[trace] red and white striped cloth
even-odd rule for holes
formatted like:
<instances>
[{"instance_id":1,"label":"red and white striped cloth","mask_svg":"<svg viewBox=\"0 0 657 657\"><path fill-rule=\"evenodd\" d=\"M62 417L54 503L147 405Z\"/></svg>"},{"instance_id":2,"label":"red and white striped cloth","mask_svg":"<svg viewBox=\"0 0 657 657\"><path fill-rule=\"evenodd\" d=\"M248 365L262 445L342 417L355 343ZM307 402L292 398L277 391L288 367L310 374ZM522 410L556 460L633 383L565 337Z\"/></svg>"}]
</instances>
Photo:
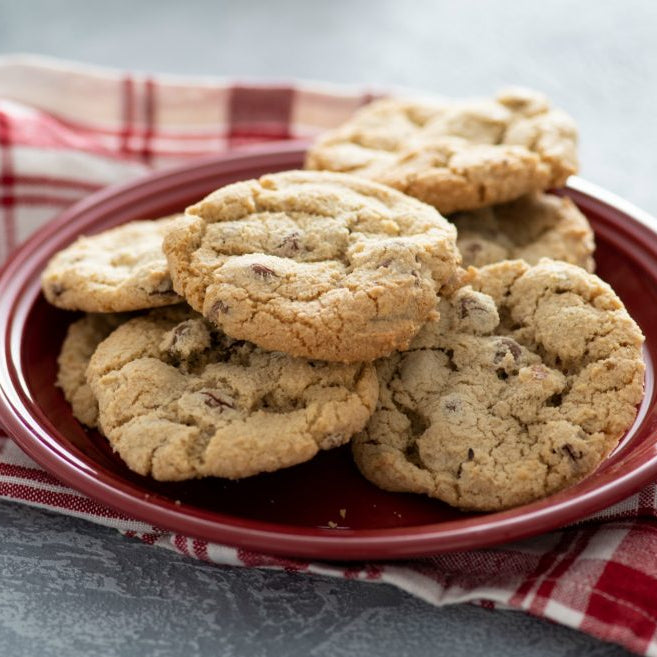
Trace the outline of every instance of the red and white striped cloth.
<instances>
[{"instance_id":1,"label":"red and white striped cloth","mask_svg":"<svg viewBox=\"0 0 657 657\"><path fill-rule=\"evenodd\" d=\"M255 142L307 137L340 122L372 97L372 92L319 85L246 84L233 81L135 75L29 57L0 57L0 261L36 228L74 202L100 187L134 177L147 171ZM270 557L165 532L116 512L67 487L27 458L9 438L0 435L0 497L82 518L115 528L128 536L202 560L223 565L275 568L391 583L436 605L473 602L492 608L501 606L519 609L622 644L637 653L657 656L657 489L655 485L576 526L531 539L494 548L402 562L339 566Z\"/></svg>"}]
</instances>

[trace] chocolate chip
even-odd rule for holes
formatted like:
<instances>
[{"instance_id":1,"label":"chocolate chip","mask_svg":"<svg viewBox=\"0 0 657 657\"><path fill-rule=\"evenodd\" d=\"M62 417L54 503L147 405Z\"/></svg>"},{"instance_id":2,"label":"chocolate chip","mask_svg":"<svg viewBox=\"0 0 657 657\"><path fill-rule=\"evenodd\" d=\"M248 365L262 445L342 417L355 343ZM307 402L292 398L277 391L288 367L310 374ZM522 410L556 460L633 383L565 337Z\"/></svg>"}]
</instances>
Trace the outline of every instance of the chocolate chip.
<instances>
[{"instance_id":1,"label":"chocolate chip","mask_svg":"<svg viewBox=\"0 0 657 657\"><path fill-rule=\"evenodd\" d=\"M278 246L277 248L295 252L300 250L299 241L300 234L297 232L292 232L285 237Z\"/></svg>"},{"instance_id":2,"label":"chocolate chip","mask_svg":"<svg viewBox=\"0 0 657 657\"><path fill-rule=\"evenodd\" d=\"M225 314L229 312L229 306L222 301L218 299L211 307L210 312L210 316L213 317L220 313Z\"/></svg>"},{"instance_id":3,"label":"chocolate chip","mask_svg":"<svg viewBox=\"0 0 657 657\"><path fill-rule=\"evenodd\" d=\"M271 276L277 277L278 275L270 268L260 264L254 264L250 266L250 267L253 272L258 276L264 279L270 278Z\"/></svg>"},{"instance_id":4,"label":"chocolate chip","mask_svg":"<svg viewBox=\"0 0 657 657\"><path fill-rule=\"evenodd\" d=\"M190 328L188 324L184 323L182 323L175 327L173 333L175 339L179 338L188 333Z\"/></svg>"},{"instance_id":5,"label":"chocolate chip","mask_svg":"<svg viewBox=\"0 0 657 657\"><path fill-rule=\"evenodd\" d=\"M507 380L509 375L508 374L508 373L501 369L496 371L498 379L503 380Z\"/></svg>"},{"instance_id":6,"label":"chocolate chip","mask_svg":"<svg viewBox=\"0 0 657 657\"><path fill-rule=\"evenodd\" d=\"M574 461L581 459L584 453L580 451L579 452L574 449L572 445L567 443L562 446L562 450L567 453L568 456Z\"/></svg>"},{"instance_id":7,"label":"chocolate chip","mask_svg":"<svg viewBox=\"0 0 657 657\"><path fill-rule=\"evenodd\" d=\"M234 400L228 396L220 392L211 392L203 391L201 394L206 397L204 404L211 408L225 407L230 408L234 408Z\"/></svg>"},{"instance_id":8,"label":"chocolate chip","mask_svg":"<svg viewBox=\"0 0 657 657\"><path fill-rule=\"evenodd\" d=\"M495 353L493 361L496 364L503 360L507 353L511 353L514 361L517 361L521 354L521 347L515 340L508 338L500 338L498 341L498 348Z\"/></svg>"},{"instance_id":9,"label":"chocolate chip","mask_svg":"<svg viewBox=\"0 0 657 657\"><path fill-rule=\"evenodd\" d=\"M460 463L457 470L456 474L456 478L459 479L461 478L462 472L462 463Z\"/></svg>"},{"instance_id":10,"label":"chocolate chip","mask_svg":"<svg viewBox=\"0 0 657 657\"><path fill-rule=\"evenodd\" d=\"M464 319L474 312L483 312L487 313L489 311L479 303L475 298L469 297L462 297L459 301L459 315L460 319Z\"/></svg>"},{"instance_id":11,"label":"chocolate chip","mask_svg":"<svg viewBox=\"0 0 657 657\"><path fill-rule=\"evenodd\" d=\"M65 288L61 284L57 283L53 283L50 287L51 293L56 297L58 297L64 292Z\"/></svg>"},{"instance_id":12,"label":"chocolate chip","mask_svg":"<svg viewBox=\"0 0 657 657\"><path fill-rule=\"evenodd\" d=\"M180 338L189 333L190 328L188 323L184 322L176 326L173 330L171 336L171 340L170 344L166 348L169 353L175 358L180 357L181 354L179 353L177 344Z\"/></svg>"},{"instance_id":13,"label":"chocolate chip","mask_svg":"<svg viewBox=\"0 0 657 657\"><path fill-rule=\"evenodd\" d=\"M474 458L474 451L472 448L468 448L468 461L472 461Z\"/></svg>"}]
</instances>

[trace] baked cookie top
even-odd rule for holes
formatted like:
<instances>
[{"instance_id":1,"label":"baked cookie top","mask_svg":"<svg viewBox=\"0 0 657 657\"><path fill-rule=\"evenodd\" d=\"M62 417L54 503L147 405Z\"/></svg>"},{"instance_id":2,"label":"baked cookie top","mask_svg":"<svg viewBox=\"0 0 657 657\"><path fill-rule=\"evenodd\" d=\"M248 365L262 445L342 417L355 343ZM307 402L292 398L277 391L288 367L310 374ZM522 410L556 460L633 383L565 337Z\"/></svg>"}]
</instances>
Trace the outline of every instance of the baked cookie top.
<instances>
[{"instance_id":1,"label":"baked cookie top","mask_svg":"<svg viewBox=\"0 0 657 657\"><path fill-rule=\"evenodd\" d=\"M562 186L567 178L577 170L577 131L573 120L563 112L551 107L546 97L539 93L524 89L510 89L501 92L493 99L459 101L455 100L438 100L433 101L393 98L378 100L363 108L343 125L322 135L307 153L306 168L347 172L386 184L433 205L443 214L482 207L515 199L528 192Z\"/></svg>"},{"instance_id":2,"label":"baked cookie top","mask_svg":"<svg viewBox=\"0 0 657 657\"><path fill-rule=\"evenodd\" d=\"M74 417L89 427L96 427L98 408L96 399L86 381L86 370L92 355L100 343L117 327L130 317L126 314L102 313L104 314L90 314L73 323L69 327L58 358L57 386L61 388L67 401L71 404Z\"/></svg>"},{"instance_id":3,"label":"baked cookie top","mask_svg":"<svg viewBox=\"0 0 657 657\"><path fill-rule=\"evenodd\" d=\"M163 243L175 289L189 304L233 338L250 340L265 349L282 351L292 355L341 362L369 361L405 347L435 311L435 295L455 274L460 256L456 248L456 229L431 207L384 186L346 175L321 172L289 171L226 186L186 210L186 217L174 225Z\"/></svg>"},{"instance_id":4,"label":"baked cookie top","mask_svg":"<svg viewBox=\"0 0 657 657\"><path fill-rule=\"evenodd\" d=\"M543 260L534 268L521 261L507 261L478 270L472 283L440 302L441 321L427 325L414 341L411 350L377 362L381 390L377 409L364 432L355 437L352 450L359 468L368 479L387 490L423 493L464 509L492 511L527 503L562 489L588 475L615 446L633 421L643 393L642 333L611 288L595 276L567 263Z\"/></svg>"},{"instance_id":5,"label":"baked cookie top","mask_svg":"<svg viewBox=\"0 0 657 657\"><path fill-rule=\"evenodd\" d=\"M477 210L450 215L449 219L456 225L458 234L457 245L462 255L464 266L480 267L504 260L523 259L534 266L543 257L572 263L592 272L595 266L593 255L595 245L593 232L586 218L569 198L539 192L525 196L511 202Z\"/></svg>"},{"instance_id":6,"label":"baked cookie top","mask_svg":"<svg viewBox=\"0 0 657 657\"><path fill-rule=\"evenodd\" d=\"M95 235L80 237L72 244L53 256L42 275L42 289L47 300L53 305L70 310L81 310L89 312L118 312L150 308L178 303L182 301L173 290L165 258L161 247L163 236L169 227L181 214L150 221L133 221Z\"/></svg>"},{"instance_id":7,"label":"baked cookie top","mask_svg":"<svg viewBox=\"0 0 657 657\"><path fill-rule=\"evenodd\" d=\"M373 364L335 364L297 359L278 352L264 352L253 344L230 339L189 308L159 309L121 325L94 351L86 376L99 405L99 427L131 470L161 480L181 480L214 475L234 479L292 466L312 458L318 451L342 445L363 428L375 406L379 389Z\"/></svg>"}]
</instances>

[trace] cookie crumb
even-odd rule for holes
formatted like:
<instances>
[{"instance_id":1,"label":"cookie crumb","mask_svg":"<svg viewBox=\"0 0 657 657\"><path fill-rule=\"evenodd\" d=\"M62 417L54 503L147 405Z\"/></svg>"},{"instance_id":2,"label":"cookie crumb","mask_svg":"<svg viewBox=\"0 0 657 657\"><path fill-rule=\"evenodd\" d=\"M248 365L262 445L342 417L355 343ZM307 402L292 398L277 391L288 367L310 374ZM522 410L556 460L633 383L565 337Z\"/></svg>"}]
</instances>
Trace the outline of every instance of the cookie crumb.
<instances>
[{"instance_id":1,"label":"cookie crumb","mask_svg":"<svg viewBox=\"0 0 657 657\"><path fill-rule=\"evenodd\" d=\"M229 312L229 306L221 300L217 300L211 307L209 315L209 319L212 319L212 316L216 315L219 313L225 314Z\"/></svg>"},{"instance_id":2,"label":"cookie crumb","mask_svg":"<svg viewBox=\"0 0 657 657\"><path fill-rule=\"evenodd\" d=\"M338 525L337 523L332 521L328 521L328 523L327 523L329 528L334 529L338 527Z\"/></svg>"},{"instance_id":3,"label":"cookie crumb","mask_svg":"<svg viewBox=\"0 0 657 657\"><path fill-rule=\"evenodd\" d=\"M342 519L345 519L346 517L346 510L347 509L343 508L339 510L339 513Z\"/></svg>"}]
</instances>

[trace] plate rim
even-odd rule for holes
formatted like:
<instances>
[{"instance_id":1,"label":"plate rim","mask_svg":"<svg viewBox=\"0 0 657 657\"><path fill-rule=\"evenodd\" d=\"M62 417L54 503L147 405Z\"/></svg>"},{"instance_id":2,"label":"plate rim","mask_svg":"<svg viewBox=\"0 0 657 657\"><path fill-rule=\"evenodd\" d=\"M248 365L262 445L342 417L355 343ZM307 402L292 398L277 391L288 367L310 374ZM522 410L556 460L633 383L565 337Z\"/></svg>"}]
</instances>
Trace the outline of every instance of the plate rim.
<instances>
[{"instance_id":1,"label":"plate rim","mask_svg":"<svg viewBox=\"0 0 657 657\"><path fill-rule=\"evenodd\" d=\"M634 493L657 475L657 452L634 469L596 488L557 502L552 496L524 506L465 519L408 527L365 530L313 528L260 521L201 509L194 506L136 493L133 485L110 471L93 464L93 460L72 446L64 447L48 434L52 428L45 415L35 416L26 405L14 383L22 378L12 356L20 346L20 339L11 333L16 314L1 311L17 306L17 293L0 295L0 326L4 349L0 350L0 421L5 430L26 454L60 480L102 504L154 526L209 541L278 556L339 561L397 559L425 556L464 549L481 548L538 534L581 519ZM218 177L217 167L232 170L242 162L247 169L250 161L300 160L308 144L307 140L290 140L245 148L146 175L131 181L107 187L84 198L36 231L12 254L0 270L0 291L13 288L18 294L39 285L38 275L30 264L32 250L47 244L51 237L68 226L68 233L75 234L75 218L104 203L110 203L138 193L145 186L193 178L210 168ZM619 196L583 179L572 176L564 189L579 196L609 207L643 226L657 238L657 219ZM12 281L13 275L30 268L31 274Z\"/></svg>"}]
</instances>

